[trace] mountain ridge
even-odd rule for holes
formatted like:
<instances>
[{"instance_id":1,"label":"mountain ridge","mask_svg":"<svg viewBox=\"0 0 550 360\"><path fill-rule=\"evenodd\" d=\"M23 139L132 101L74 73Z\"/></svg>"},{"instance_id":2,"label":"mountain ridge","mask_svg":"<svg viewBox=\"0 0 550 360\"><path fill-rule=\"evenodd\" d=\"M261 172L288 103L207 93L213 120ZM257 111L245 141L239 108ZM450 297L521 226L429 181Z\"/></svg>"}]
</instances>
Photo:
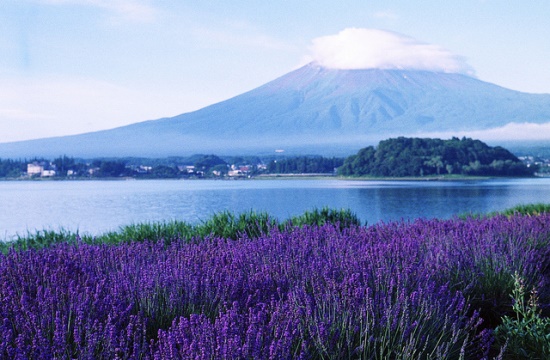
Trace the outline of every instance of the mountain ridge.
<instances>
[{"instance_id":1,"label":"mountain ridge","mask_svg":"<svg viewBox=\"0 0 550 360\"><path fill-rule=\"evenodd\" d=\"M356 149L391 136L410 135L434 132L452 132L493 129L512 123L550 123L550 94L530 94L511 90L464 75L423 71L395 70L337 70L324 68L314 64L308 64L250 91L192 112L170 117L136 123L113 129L77 135L0 144L0 156L57 156L62 154L85 157L98 156L157 156L188 155L194 153L235 153L270 152L280 148L300 152L330 153L329 147L335 152L339 149Z\"/></svg>"}]
</instances>

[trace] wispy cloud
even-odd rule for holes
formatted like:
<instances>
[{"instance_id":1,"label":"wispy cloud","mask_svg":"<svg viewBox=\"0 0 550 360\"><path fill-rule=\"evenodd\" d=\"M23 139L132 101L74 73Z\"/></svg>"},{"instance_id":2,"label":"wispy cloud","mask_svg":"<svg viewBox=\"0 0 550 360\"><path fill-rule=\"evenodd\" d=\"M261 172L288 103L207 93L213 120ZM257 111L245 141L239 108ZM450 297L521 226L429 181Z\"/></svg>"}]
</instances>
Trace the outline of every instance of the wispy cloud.
<instances>
[{"instance_id":1,"label":"wispy cloud","mask_svg":"<svg viewBox=\"0 0 550 360\"><path fill-rule=\"evenodd\" d=\"M73 134L110 128L157 117L171 113L164 113L155 105L163 103L161 97L152 92L149 93L123 87L116 84L85 78L75 78L55 76L24 78L0 78L0 82L5 86L0 87L0 142ZM166 99L167 103L173 99Z\"/></svg>"},{"instance_id":2,"label":"wispy cloud","mask_svg":"<svg viewBox=\"0 0 550 360\"><path fill-rule=\"evenodd\" d=\"M153 6L149 0L39 0L41 3L53 5L73 5L94 7L104 10L111 16L120 19L137 22L152 22L158 17L158 10Z\"/></svg>"},{"instance_id":3,"label":"wispy cloud","mask_svg":"<svg viewBox=\"0 0 550 360\"><path fill-rule=\"evenodd\" d=\"M392 20L397 20L399 17L396 13L390 10L386 10L382 11L378 11L372 14L374 15L371 15L375 18L379 19Z\"/></svg>"},{"instance_id":4,"label":"wispy cloud","mask_svg":"<svg viewBox=\"0 0 550 360\"><path fill-rule=\"evenodd\" d=\"M310 58L322 66L330 68L347 69L366 69L370 68L423 70L452 73L459 73L473 75L474 71L466 62L464 58L453 53L437 45L428 44L398 33L375 29L349 28L341 31L335 35L325 36L314 39L310 48Z\"/></svg>"},{"instance_id":5,"label":"wispy cloud","mask_svg":"<svg viewBox=\"0 0 550 360\"><path fill-rule=\"evenodd\" d=\"M210 90L181 87L177 88L151 85L144 88L119 84L115 82L99 80L92 78L57 74L51 75L21 77L0 75L0 138L0 142L15 141L76 134L113 128L147 120L176 115L188 111L192 111L210 104L217 100Z\"/></svg>"},{"instance_id":6,"label":"wispy cloud","mask_svg":"<svg viewBox=\"0 0 550 360\"><path fill-rule=\"evenodd\" d=\"M523 141L532 140L550 140L550 122L541 124L531 123L525 122L527 123L509 123L501 127L484 130L480 130L456 132L436 132L417 134L411 134L415 136L445 138L449 138L454 136L461 137L465 136L483 140L484 141L499 141L508 140Z\"/></svg>"},{"instance_id":7,"label":"wispy cloud","mask_svg":"<svg viewBox=\"0 0 550 360\"><path fill-rule=\"evenodd\" d=\"M247 47L262 48L272 50L281 50L286 51L294 48L283 41L266 34L256 27L248 23L240 21L233 21L219 24L219 26L213 27L207 27L197 24L192 29L193 35L208 44L222 45L227 46Z\"/></svg>"}]
</instances>

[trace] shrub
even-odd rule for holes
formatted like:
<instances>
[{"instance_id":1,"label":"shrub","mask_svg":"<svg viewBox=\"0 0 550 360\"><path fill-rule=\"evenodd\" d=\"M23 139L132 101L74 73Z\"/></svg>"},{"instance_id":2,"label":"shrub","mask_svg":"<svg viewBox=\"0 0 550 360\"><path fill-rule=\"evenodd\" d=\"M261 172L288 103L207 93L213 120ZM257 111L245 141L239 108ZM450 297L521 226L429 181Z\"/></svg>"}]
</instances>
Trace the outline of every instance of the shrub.
<instances>
[{"instance_id":1,"label":"shrub","mask_svg":"<svg viewBox=\"0 0 550 360\"><path fill-rule=\"evenodd\" d=\"M285 222L284 224L294 226L303 226L307 225L312 226L321 226L327 224L339 224L341 229L347 228L353 226L360 226L361 222L357 216L349 209L336 210L325 207L320 210L316 208L311 211L307 211L302 215L293 217Z\"/></svg>"},{"instance_id":2,"label":"shrub","mask_svg":"<svg viewBox=\"0 0 550 360\"><path fill-rule=\"evenodd\" d=\"M534 215L534 216L550 212L550 204L539 203L537 204L533 204L519 205L501 212L503 215L510 216L515 214L528 215Z\"/></svg>"},{"instance_id":3,"label":"shrub","mask_svg":"<svg viewBox=\"0 0 550 360\"><path fill-rule=\"evenodd\" d=\"M516 272L513 277L514 287L511 296L513 300L513 311L516 317L504 316L501 324L495 329L496 343L505 347L505 354L507 359L546 359L550 358L550 318L545 318L541 317L538 307L538 297L535 288L531 289L529 300L526 303L526 291L524 281Z\"/></svg>"}]
</instances>

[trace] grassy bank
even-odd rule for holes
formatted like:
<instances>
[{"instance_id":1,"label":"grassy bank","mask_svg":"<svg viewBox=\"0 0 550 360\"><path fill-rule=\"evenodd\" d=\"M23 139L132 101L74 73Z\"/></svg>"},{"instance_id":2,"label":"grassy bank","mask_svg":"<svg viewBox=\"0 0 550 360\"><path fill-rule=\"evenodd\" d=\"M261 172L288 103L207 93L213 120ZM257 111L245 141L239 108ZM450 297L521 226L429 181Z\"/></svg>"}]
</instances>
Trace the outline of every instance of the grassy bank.
<instances>
[{"instance_id":1,"label":"grassy bank","mask_svg":"<svg viewBox=\"0 0 550 360\"><path fill-rule=\"evenodd\" d=\"M117 231L108 232L98 236L82 235L76 232L62 230L56 231L45 230L18 236L12 242L0 241L0 252L6 253L10 248L22 250L46 248L58 244L66 243L71 244L116 244L147 241L161 241L168 242L175 239L191 242L207 238L220 237L234 240L244 235L252 238L268 234L270 230L275 227L282 230L290 226L337 224L342 228L361 224L359 218L349 209L337 209L325 208L303 212L304 214L281 221L264 212L250 212L235 214L228 211L219 213L198 224L193 224L183 221L172 221L134 224L123 226ZM550 204L525 204L501 211L488 214L463 214L460 218L504 215L509 216L516 214L527 215L537 215L550 212Z\"/></svg>"},{"instance_id":2,"label":"grassy bank","mask_svg":"<svg viewBox=\"0 0 550 360\"><path fill-rule=\"evenodd\" d=\"M500 214L507 216L510 216L518 214L522 215L535 216L546 213L550 213L550 204L539 203L537 204L531 204L519 205L515 207L505 210L501 212L492 213L493 216Z\"/></svg>"},{"instance_id":3,"label":"grassy bank","mask_svg":"<svg viewBox=\"0 0 550 360\"><path fill-rule=\"evenodd\" d=\"M320 226L328 223L337 224L342 228L362 224L354 213L347 209L338 210L325 208L303 212L304 214L281 221L264 212L251 212L236 214L227 211L216 214L197 225L182 221L174 221L133 224L121 227L118 231L109 232L98 236L82 235L69 231L54 231L44 230L18 237L12 241L6 242L0 242L0 251L5 253L11 248L21 250L47 248L59 244L107 244L114 245L124 243L148 241L156 242L161 241L167 243L174 240L189 242L195 242L208 238L214 238L219 237L234 240L243 236L253 238L268 234L274 227L283 230L289 227L311 225Z\"/></svg>"},{"instance_id":4,"label":"grassy bank","mask_svg":"<svg viewBox=\"0 0 550 360\"><path fill-rule=\"evenodd\" d=\"M463 219L472 218L482 218L498 216L502 215L510 217L514 215L535 216L542 215L540 214L550 213L550 204L540 203L534 204L523 204L512 207L501 211L497 211L488 213L465 213L458 216Z\"/></svg>"}]
</instances>

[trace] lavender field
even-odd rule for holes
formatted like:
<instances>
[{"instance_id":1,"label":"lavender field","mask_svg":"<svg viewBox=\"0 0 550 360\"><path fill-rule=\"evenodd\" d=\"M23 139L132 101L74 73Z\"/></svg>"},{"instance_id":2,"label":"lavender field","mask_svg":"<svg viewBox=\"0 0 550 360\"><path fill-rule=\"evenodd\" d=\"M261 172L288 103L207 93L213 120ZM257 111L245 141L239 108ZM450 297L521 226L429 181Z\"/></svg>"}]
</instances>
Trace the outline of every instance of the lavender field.
<instances>
[{"instance_id":1,"label":"lavender field","mask_svg":"<svg viewBox=\"0 0 550 360\"><path fill-rule=\"evenodd\" d=\"M550 214L460 218L381 223L371 226L342 227L337 224L277 228L253 238L243 235L236 240L212 236L190 242L186 239L132 242L115 245L78 243L54 245L45 249L11 250L0 256L0 359L443 359L462 359L522 358L511 353L511 342L494 331L506 316L515 316L512 305L520 300L511 297L519 280L526 291L537 290L537 297L531 296L531 308L538 303L537 322L546 319L550 302Z\"/></svg>"}]
</instances>

